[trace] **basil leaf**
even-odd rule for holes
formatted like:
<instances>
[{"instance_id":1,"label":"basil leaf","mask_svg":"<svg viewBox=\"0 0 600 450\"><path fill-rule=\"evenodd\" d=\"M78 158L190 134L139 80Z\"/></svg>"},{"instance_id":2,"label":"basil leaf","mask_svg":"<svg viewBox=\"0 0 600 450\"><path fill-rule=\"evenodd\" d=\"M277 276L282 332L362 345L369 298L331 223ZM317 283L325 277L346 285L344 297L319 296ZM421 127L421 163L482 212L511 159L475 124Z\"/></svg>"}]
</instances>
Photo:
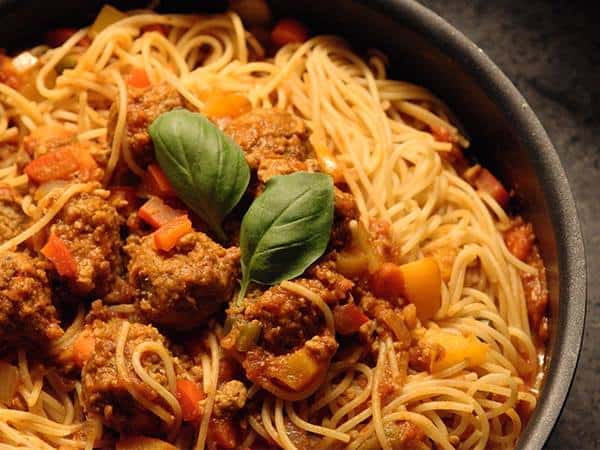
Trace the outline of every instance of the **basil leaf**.
<instances>
[{"instance_id":1,"label":"basil leaf","mask_svg":"<svg viewBox=\"0 0 600 450\"><path fill-rule=\"evenodd\" d=\"M206 222L219 240L224 243L227 239L221 225L224 218L237 204L247 188L250 177L250 171L242 151L236 143L224 134L206 118L200 114L183 109L177 109L162 114L150 125L149 132L154 144L156 158L180 199Z\"/></svg>"},{"instance_id":2,"label":"basil leaf","mask_svg":"<svg viewBox=\"0 0 600 450\"><path fill-rule=\"evenodd\" d=\"M274 284L299 276L316 260L324 253L328 244L333 220L334 202L333 182L331 176L321 173L298 172L293 174L273 177L266 183L264 191L253 203L245 215L241 224L240 245L242 256L242 281L239 299L243 299L249 283L253 281L263 284Z\"/></svg>"}]
</instances>

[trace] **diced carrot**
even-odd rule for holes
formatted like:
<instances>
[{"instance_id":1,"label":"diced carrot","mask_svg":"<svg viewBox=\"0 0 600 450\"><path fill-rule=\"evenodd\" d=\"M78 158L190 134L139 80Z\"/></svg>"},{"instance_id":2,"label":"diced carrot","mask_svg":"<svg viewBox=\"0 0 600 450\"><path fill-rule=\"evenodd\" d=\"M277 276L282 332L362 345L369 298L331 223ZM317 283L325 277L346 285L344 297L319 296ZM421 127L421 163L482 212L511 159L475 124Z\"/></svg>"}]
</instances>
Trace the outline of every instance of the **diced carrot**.
<instances>
[{"instance_id":1,"label":"diced carrot","mask_svg":"<svg viewBox=\"0 0 600 450\"><path fill-rule=\"evenodd\" d=\"M77 264L72 254L62 239L54 234L51 234L45 246L41 249L41 253L45 256L52 262L60 276L71 278L75 278L77 275Z\"/></svg>"},{"instance_id":2,"label":"diced carrot","mask_svg":"<svg viewBox=\"0 0 600 450\"><path fill-rule=\"evenodd\" d=\"M472 184L478 189L487 193L495 199L502 208L506 208L508 206L509 198L509 194L497 178L488 170L479 166L476 166L468 170L473 170L474 174L471 179Z\"/></svg>"},{"instance_id":3,"label":"diced carrot","mask_svg":"<svg viewBox=\"0 0 600 450\"><path fill-rule=\"evenodd\" d=\"M209 96L204 106L203 113L210 118L231 118L236 117L250 111L252 107L250 102L246 96L237 93L218 92Z\"/></svg>"},{"instance_id":4,"label":"diced carrot","mask_svg":"<svg viewBox=\"0 0 600 450\"><path fill-rule=\"evenodd\" d=\"M388 298L398 297L403 295L405 291L405 287L404 280L401 268L397 264L386 262L380 266L378 270L371 275L369 282L371 290L376 296Z\"/></svg>"},{"instance_id":5,"label":"diced carrot","mask_svg":"<svg viewBox=\"0 0 600 450\"><path fill-rule=\"evenodd\" d=\"M127 76L126 80L129 87L144 89L150 87L151 83L146 72L143 68L133 68Z\"/></svg>"},{"instance_id":6,"label":"diced carrot","mask_svg":"<svg viewBox=\"0 0 600 450\"><path fill-rule=\"evenodd\" d=\"M271 38L274 44L280 47L290 43L301 43L306 41L309 36L309 32L305 25L294 19L286 18L288 19L283 19L278 22L273 29L271 34Z\"/></svg>"},{"instance_id":7,"label":"diced carrot","mask_svg":"<svg viewBox=\"0 0 600 450\"><path fill-rule=\"evenodd\" d=\"M77 365L81 368L87 362L92 355L95 349L95 338L88 330L84 330L75 340L73 344L72 353L72 358Z\"/></svg>"},{"instance_id":8,"label":"diced carrot","mask_svg":"<svg viewBox=\"0 0 600 450\"><path fill-rule=\"evenodd\" d=\"M43 155L33 160L25 167L24 171L28 176L32 180L39 183L52 180L65 179L69 179L73 174L79 170L80 164L78 159L72 150L70 146L65 146Z\"/></svg>"},{"instance_id":9,"label":"diced carrot","mask_svg":"<svg viewBox=\"0 0 600 450\"><path fill-rule=\"evenodd\" d=\"M186 215L185 211L175 209L166 204L158 197L152 197L139 209L138 214L141 219L153 227L158 228L168 223L178 217Z\"/></svg>"},{"instance_id":10,"label":"diced carrot","mask_svg":"<svg viewBox=\"0 0 600 450\"><path fill-rule=\"evenodd\" d=\"M238 446L238 442L236 428L232 419L226 419L210 418L209 429L207 439L207 444L216 444L218 448L233 449Z\"/></svg>"},{"instance_id":11,"label":"diced carrot","mask_svg":"<svg viewBox=\"0 0 600 450\"><path fill-rule=\"evenodd\" d=\"M161 34L166 37L167 36L169 31L167 26L163 24L160 24L156 23L154 24L150 24L142 26L140 30L143 35L143 33L152 32L157 32Z\"/></svg>"},{"instance_id":12,"label":"diced carrot","mask_svg":"<svg viewBox=\"0 0 600 450\"><path fill-rule=\"evenodd\" d=\"M165 198L175 197L176 194L170 182L158 164L150 164L144 177L143 184L143 189L147 194Z\"/></svg>"},{"instance_id":13,"label":"diced carrot","mask_svg":"<svg viewBox=\"0 0 600 450\"><path fill-rule=\"evenodd\" d=\"M183 420L189 422L198 420L201 416L201 405L198 403L205 398L205 394L195 382L185 379L179 379L176 383L176 397L181 407Z\"/></svg>"},{"instance_id":14,"label":"diced carrot","mask_svg":"<svg viewBox=\"0 0 600 450\"><path fill-rule=\"evenodd\" d=\"M161 227L153 233L155 247L160 250L169 251L176 245L180 238L192 231L192 224L190 220L187 216L179 216Z\"/></svg>"},{"instance_id":15,"label":"diced carrot","mask_svg":"<svg viewBox=\"0 0 600 450\"><path fill-rule=\"evenodd\" d=\"M362 324L368 321L368 317L364 314L360 308L353 303L349 303L344 305L335 307L333 312L335 328L338 333L344 335L349 335L357 332Z\"/></svg>"},{"instance_id":16,"label":"diced carrot","mask_svg":"<svg viewBox=\"0 0 600 450\"><path fill-rule=\"evenodd\" d=\"M51 47L57 47L61 45L68 40L71 36L75 34L78 30L74 28L59 28L48 31L45 36L45 42Z\"/></svg>"}]
</instances>

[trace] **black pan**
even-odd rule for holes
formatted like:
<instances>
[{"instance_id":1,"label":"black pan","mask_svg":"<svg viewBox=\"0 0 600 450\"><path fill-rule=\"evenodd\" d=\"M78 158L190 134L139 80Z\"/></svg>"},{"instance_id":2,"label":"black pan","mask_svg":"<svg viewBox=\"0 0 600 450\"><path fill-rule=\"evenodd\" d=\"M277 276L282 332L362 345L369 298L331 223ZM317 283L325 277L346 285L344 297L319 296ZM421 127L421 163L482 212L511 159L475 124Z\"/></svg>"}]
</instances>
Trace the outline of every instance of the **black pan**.
<instances>
[{"instance_id":1,"label":"black pan","mask_svg":"<svg viewBox=\"0 0 600 450\"><path fill-rule=\"evenodd\" d=\"M501 71L475 44L433 12L411 0L367 0L359 1L337 0L273 0L272 5L277 14L300 17L317 32L342 34L359 49L373 46L384 50L390 57L392 77L413 81L426 86L447 102L461 120L472 142L473 155L493 170L505 184L515 189L518 199L517 211L533 223L547 269L551 303L551 337L544 384L537 407L519 442L518 449L541 449L557 420L568 393L575 371L583 334L586 300L586 273L583 243L574 202L565 174L555 150L539 121L524 99ZM0 0L0 47L23 48L51 26L76 26L92 20L103 1L54 0L48 1ZM223 2L213 0L163 1L159 9L163 11L204 11L223 8ZM113 1L120 8L144 6L148 1Z\"/></svg>"}]
</instances>

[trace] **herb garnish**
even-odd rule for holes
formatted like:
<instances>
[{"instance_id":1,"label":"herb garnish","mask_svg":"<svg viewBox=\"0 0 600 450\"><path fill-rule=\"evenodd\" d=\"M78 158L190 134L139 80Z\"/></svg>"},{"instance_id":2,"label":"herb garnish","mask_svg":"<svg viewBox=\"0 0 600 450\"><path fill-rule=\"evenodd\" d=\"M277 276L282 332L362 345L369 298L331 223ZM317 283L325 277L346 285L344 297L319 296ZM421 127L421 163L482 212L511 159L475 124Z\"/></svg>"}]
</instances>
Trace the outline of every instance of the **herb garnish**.
<instances>
[{"instance_id":1,"label":"herb garnish","mask_svg":"<svg viewBox=\"0 0 600 450\"><path fill-rule=\"evenodd\" d=\"M184 109L178 109L161 114L149 127L149 133L153 141L157 161L171 183L179 198L192 210L206 222L219 241L225 242L227 238L222 228L223 220L237 204L243 195L248 185L250 177L250 170L240 147L207 119L199 113L193 113Z\"/></svg>"},{"instance_id":2,"label":"herb garnish","mask_svg":"<svg viewBox=\"0 0 600 450\"><path fill-rule=\"evenodd\" d=\"M333 183L331 176L321 173L298 172L293 174L273 177L266 183L264 192L255 200L245 215L241 224L240 245L242 256L242 279L239 300L243 300L250 281L271 285L299 276L316 260L323 254L328 245L333 219L334 202Z\"/></svg>"}]
</instances>

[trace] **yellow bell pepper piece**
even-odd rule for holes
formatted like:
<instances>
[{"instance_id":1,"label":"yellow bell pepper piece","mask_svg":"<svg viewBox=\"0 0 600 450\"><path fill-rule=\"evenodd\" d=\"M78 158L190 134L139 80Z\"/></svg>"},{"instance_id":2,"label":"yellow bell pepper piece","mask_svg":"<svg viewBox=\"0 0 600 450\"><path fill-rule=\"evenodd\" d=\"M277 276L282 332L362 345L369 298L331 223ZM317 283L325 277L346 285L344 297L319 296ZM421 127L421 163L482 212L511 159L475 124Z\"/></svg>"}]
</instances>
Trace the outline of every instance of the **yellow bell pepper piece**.
<instances>
[{"instance_id":1,"label":"yellow bell pepper piece","mask_svg":"<svg viewBox=\"0 0 600 450\"><path fill-rule=\"evenodd\" d=\"M94 36L98 34L106 28L111 25L127 17L127 15L119 10L115 8L110 5L106 4L102 8L99 13L89 30L90 34Z\"/></svg>"},{"instance_id":2,"label":"yellow bell pepper piece","mask_svg":"<svg viewBox=\"0 0 600 450\"><path fill-rule=\"evenodd\" d=\"M432 372L438 372L466 360L468 367L478 366L486 362L489 349L489 345L480 341L472 334L467 337L450 333L435 329L430 329L425 334L422 341L426 344L437 344L444 350L432 361Z\"/></svg>"}]
</instances>

